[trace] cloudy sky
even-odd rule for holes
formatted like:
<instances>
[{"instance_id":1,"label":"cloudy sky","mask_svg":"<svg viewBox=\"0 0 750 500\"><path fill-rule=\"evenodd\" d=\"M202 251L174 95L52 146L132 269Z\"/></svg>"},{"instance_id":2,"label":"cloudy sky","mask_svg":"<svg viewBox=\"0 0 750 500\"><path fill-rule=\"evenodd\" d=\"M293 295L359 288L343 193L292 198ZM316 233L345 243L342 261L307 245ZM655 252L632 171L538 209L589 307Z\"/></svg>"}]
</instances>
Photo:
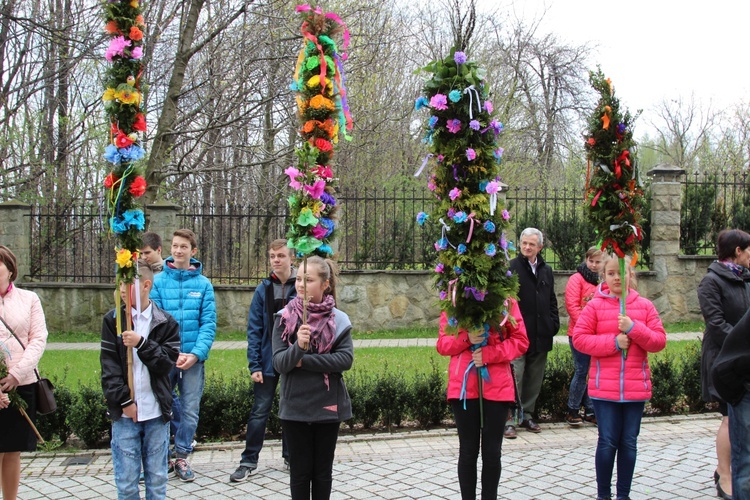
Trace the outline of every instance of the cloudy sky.
<instances>
[{"instance_id":1,"label":"cloudy sky","mask_svg":"<svg viewBox=\"0 0 750 500\"><path fill-rule=\"evenodd\" d=\"M648 121L652 115L649 110L664 98L689 97L693 93L703 104L723 108L746 98L750 87L750 59L747 54L750 43L750 2L734 0L715 0L711 2L660 0L605 1L597 0L516 0L504 4L511 16L531 20L544 14L540 29L543 33L554 32L563 40L575 43L590 42L596 46L592 59L592 69L598 62L605 74L612 78L620 101L631 110L643 109L644 113L639 121ZM483 4L496 5L497 0L479 0Z\"/></svg>"}]
</instances>

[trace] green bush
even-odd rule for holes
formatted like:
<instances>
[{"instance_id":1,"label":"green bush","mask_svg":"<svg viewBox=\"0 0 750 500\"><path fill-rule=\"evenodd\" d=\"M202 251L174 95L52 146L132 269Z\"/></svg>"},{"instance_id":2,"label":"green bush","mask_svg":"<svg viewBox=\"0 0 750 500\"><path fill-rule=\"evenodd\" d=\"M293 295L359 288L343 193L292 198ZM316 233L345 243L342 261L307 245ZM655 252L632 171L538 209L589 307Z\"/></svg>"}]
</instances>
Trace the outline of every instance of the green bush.
<instances>
[{"instance_id":1,"label":"green bush","mask_svg":"<svg viewBox=\"0 0 750 500\"><path fill-rule=\"evenodd\" d=\"M662 414L668 414L673 412L681 396L681 391L679 386L680 380L679 374L674 362L674 357L670 354L665 354L662 356L654 358L651 362L652 397L650 401L651 407L657 410Z\"/></svg>"},{"instance_id":2,"label":"green bush","mask_svg":"<svg viewBox=\"0 0 750 500\"><path fill-rule=\"evenodd\" d=\"M369 375L362 375L356 372L350 372L346 376L348 390L352 404L352 419L348 422L351 428L360 423L366 429L370 429L378 419L380 414L380 410L376 396L377 383L373 377Z\"/></svg>"},{"instance_id":3,"label":"green bush","mask_svg":"<svg viewBox=\"0 0 750 500\"><path fill-rule=\"evenodd\" d=\"M378 408L382 417L383 424L389 428L392 426L400 427L404 417L406 416L409 397L409 385L403 377L399 374L389 371L386 366L376 385L374 397Z\"/></svg>"},{"instance_id":4,"label":"green bush","mask_svg":"<svg viewBox=\"0 0 750 500\"><path fill-rule=\"evenodd\" d=\"M702 411L705 407L705 403L702 398L701 383L701 346L699 342L691 342L685 350L680 354L681 366L679 374L679 382L683 393L685 397L685 402L689 411L693 412Z\"/></svg>"},{"instance_id":5,"label":"green bush","mask_svg":"<svg viewBox=\"0 0 750 500\"><path fill-rule=\"evenodd\" d=\"M446 415L448 410L448 403L446 397L446 385L445 376L441 373L434 361L431 361L432 369L429 374L421 373L417 374L411 386L411 393L408 399L409 403L409 413L410 417L417 421L421 428L425 429L432 425L439 425Z\"/></svg>"},{"instance_id":6,"label":"green bush","mask_svg":"<svg viewBox=\"0 0 750 500\"><path fill-rule=\"evenodd\" d=\"M536 405L536 410L537 414L545 414L550 416L554 419L561 419L567 413L568 403L569 387L574 371L572 356L570 349L553 349L548 356L543 383Z\"/></svg>"},{"instance_id":7,"label":"green bush","mask_svg":"<svg viewBox=\"0 0 750 500\"><path fill-rule=\"evenodd\" d=\"M74 396L71 411L68 416L68 421L73 432L78 438L82 440L87 448L95 448L101 445L111 427L107 414L105 402L101 388L86 385L82 385Z\"/></svg>"},{"instance_id":8,"label":"green bush","mask_svg":"<svg viewBox=\"0 0 750 500\"><path fill-rule=\"evenodd\" d=\"M201 400L200 416L196 433L199 437L213 439L235 436L241 432L246 422L252 406L252 400L250 387L251 381L244 373L226 380L222 374L214 374L207 378Z\"/></svg>"},{"instance_id":9,"label":"green bush","mask_svg":"<svg viewBox=\"0 0 750 500\"><path fill-rule=\"evenodd\" d=\"M57 405L57 410L51 414L45 415L38 415L36 425L40 433L46 442L52 442L56 440L62 445L66 443L73 431L69 422L69 416L73 408L75 397L73 393L67 388L56 381L54 392Z\"/></svg>"}]
</instances>

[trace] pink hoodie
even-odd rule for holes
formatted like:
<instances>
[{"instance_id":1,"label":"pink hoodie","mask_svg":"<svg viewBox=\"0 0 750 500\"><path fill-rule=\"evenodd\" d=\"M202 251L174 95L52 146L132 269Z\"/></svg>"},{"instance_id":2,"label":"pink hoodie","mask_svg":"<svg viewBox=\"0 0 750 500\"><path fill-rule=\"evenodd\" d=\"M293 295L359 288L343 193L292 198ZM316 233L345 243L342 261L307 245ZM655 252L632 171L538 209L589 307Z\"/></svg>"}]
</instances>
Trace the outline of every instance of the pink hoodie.
<instances>
[{"instance_id":1,"label":"pink hoodie","mask_svg":"<svg viewBox=\"0 0 750 500\"><path fill-rule=\"evenodd\" d=\"M13 285L4 297L0 297L0 315L26 347L25 351L14 337L7 330L4 324L0 321L0 349L6 357L10 351L10 358L8 362L9 374L15 377L21 386L35 383L37 379L34 373L45 349L48 334L44 315L40 300L34 292L20 289Z\"/></svg>"},{"instance_id":2,"label":"pink hoodie","mask_svg":"<svg viewBox=\"0 0 750 500\"><path fill-rule=\"evenodd\" d=\"M626 302L626 315L635 322L628 335L631 341L626 360L622 358L622 353L616 346L616 337L619 332L618 317L620 310L619 298L609 294L606 284L600 284L595 296L582 311L572 335L573 344L576 349L591 356L589 375L588 392L591 398L622 402L645 401L651 398L651 381L647 352L659 352L666 346L666 334L657 311L650 301L642 297L634 290L629 290Z\"/></svg>"}]
</instances>

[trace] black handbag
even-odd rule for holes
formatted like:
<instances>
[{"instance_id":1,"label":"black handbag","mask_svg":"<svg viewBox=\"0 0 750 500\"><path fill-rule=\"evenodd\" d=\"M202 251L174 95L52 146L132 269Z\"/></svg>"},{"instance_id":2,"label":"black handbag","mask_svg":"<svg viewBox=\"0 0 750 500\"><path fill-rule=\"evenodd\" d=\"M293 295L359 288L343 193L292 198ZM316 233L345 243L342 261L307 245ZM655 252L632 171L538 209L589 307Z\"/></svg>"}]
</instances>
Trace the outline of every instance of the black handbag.
<instances>
[{"instance_id":1,"label":"black handbag","mask_svg":"<svg viewBox=\"0 0 750 500\"><path fill-rule=\"evenodd\" d=\"M54 386L49 379L41 377L37 369L35 367L34 372L37 378L35 390L36 396L36 413L40 415L45 415L56 411L57 407L56 401L54 395ZM6 328L17 341L25 351L26 347L1 316L0 320Z\"/></svg>"}]
</instances>

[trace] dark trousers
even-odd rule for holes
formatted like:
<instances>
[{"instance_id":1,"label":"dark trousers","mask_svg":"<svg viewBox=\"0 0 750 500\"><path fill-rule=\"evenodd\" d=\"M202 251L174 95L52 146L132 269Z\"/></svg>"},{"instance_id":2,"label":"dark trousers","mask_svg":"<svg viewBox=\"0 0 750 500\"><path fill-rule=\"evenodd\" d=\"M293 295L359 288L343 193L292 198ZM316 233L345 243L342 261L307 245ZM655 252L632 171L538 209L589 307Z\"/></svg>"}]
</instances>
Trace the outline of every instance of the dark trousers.
<instances>
[{"instance_id":1,"label":"dark trousers","mask_svg":"<svg viewBox=\"0 0 750 500\"><path fill-rule=\"evenodd\" d=\"M292 500L325 500L330 498L332 486L332 475L333 463L340 423L312 423L282 420L282 430L286 438L289 453L290 473L290 490Z\"/></svg>"},{"instance_id":2,"label":"dark trousers","mask_svg":"<svg viewBox=\"0 0 750 500\"><path fill-rule=\"evenodd\" d=\"M482 455L482 489L481 496L482 500L496 499L498 486L501 473L501 454L504 425L509 409L510 403L483 400L484 426L480 429L480 410L479 399L472 399L466 400L465 410L463 400L451 399L450 403L452 408L458 432L459 440L458 476L462 499L476 499L477 464L480 448Z\"/></svg>"}]
</instances>

